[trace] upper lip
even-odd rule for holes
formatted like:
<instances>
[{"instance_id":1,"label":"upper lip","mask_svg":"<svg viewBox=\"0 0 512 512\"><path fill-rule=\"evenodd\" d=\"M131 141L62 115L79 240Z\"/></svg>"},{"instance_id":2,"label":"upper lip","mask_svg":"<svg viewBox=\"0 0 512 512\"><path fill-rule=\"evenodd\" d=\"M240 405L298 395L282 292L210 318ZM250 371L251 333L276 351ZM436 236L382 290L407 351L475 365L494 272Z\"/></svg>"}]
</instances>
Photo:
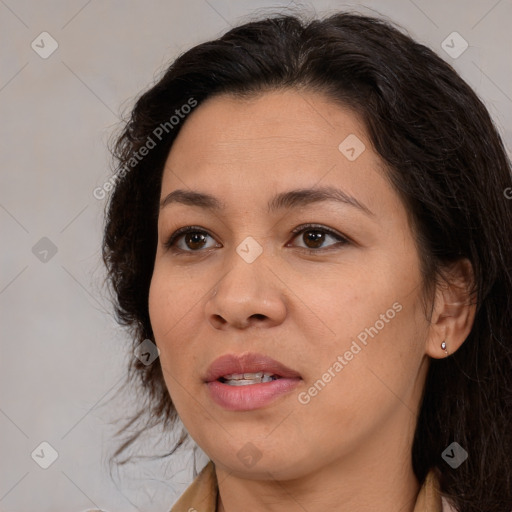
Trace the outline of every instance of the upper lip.
<instances>
[{"instance_id":1,"label":"upper lip","mask_svg":"<svg viewBox=\"0 0 512 512\"><path fill-rule=\"evenodd\" d=\"M267 356L256 353L245 353L241 354L226 354L219 357L210 365L204 378L204 382L210 382L226 375L234 374L253 373L262 372L274 374L286 378L300 378L300 374L281 363Z\"/></svg>"}]
</instances>

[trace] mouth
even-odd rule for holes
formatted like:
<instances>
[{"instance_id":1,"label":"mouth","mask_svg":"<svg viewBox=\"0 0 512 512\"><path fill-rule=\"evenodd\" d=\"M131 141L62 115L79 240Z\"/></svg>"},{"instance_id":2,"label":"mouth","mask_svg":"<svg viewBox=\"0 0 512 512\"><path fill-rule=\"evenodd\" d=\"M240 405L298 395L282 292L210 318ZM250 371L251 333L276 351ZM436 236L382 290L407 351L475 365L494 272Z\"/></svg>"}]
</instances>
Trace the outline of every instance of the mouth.
<instances>
[{"instance_id":1,"label":"mouth","mask_svg":"<svg viewBox=\"0 0 512 512\"><path fill-rule=\"evenodd\" d=\"M232 411L247 411L261 408L273 402L279 397L287 394L298 385L302 379L300 374L281 363L264 355L251 353L245 353L240 355L227 354L216 359L209 368L203 380L207 385L210 398L218 405L225 409Z\"/></svg>"},{"instance_id":2,"label":"mouth","mask_svg":"<svg viewBox=\"0 0 512 512\"><path fill-rule=\"evenodd\" d=\"M299 373L289 368L282 363L262 354L246 352L242 354L226 354L216 359L209 367L203 379L206 382L218 381L230 385L239 386L270 382L282 378L290 378L292 379L301 378Z\"/></svg>"},{"instance_id":3,"label":"mouth","mask_svg":"<svg viewBox=\"0 0 512 512\"><path fill-rule=\"evenodd\" d=\"M217 380L222 383L233 386L239 386L252 385L260 383L272 382L273 381L282 378L280 375L273 374L265 372L258 372L254 373L234 374L229 374L218 378Z\"/></svg>"}]
</instances>

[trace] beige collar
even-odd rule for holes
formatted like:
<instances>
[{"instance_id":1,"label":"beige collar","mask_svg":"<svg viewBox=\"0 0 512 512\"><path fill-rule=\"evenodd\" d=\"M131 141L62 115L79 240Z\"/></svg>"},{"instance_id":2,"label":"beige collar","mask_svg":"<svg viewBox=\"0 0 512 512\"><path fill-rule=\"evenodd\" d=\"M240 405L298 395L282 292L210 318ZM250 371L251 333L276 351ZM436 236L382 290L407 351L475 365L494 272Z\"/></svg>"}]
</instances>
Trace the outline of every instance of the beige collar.
<instances>
[{"instance_id":1,"label":"beige collar","mask_svg":"<svg viewBox=\"0 0 512 512\"><path fill-rule=\"evenodd\" d=\"M216 475L213 462L210 460L182 495L169 512L216 512L218 488ZM414 512L442 512L442 506L441 497L439 493L437 480L433 471L430 471L427 476L419 492L415 505Z\"/></svg>"}]
</instances>

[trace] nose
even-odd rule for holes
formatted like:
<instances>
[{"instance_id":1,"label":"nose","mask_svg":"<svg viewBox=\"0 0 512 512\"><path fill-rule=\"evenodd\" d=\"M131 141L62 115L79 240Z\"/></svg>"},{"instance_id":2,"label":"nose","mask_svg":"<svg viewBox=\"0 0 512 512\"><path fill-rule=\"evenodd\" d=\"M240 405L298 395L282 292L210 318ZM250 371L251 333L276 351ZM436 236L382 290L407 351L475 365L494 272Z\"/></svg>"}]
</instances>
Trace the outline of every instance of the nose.
<instances>
[{"instance_id":1,"label":"nose","mask_svg":"<svg viewBox=\"0 0 512 512\"><path fill-rule=\"evenodd\" d=\"M251 263L246 262L233 250L233 255L225 260L229 270L223 272L223 276L217 284L216 289L212 294L205 307L205 312L208 320L215 329L227 329L231 328L244 329L251 326L272 327L281 324L286 317L287 310L283 283L268 269L263 255Z\"/></svg>"}]
</instances>

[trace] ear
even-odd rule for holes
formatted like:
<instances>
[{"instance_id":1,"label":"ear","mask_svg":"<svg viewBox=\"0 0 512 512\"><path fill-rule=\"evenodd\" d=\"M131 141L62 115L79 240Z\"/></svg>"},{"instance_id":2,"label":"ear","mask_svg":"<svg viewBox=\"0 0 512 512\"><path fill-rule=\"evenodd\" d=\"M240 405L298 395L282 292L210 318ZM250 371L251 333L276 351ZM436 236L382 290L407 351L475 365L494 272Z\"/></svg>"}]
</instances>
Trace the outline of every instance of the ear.
<instances>
[{"instance_id":1,"label":"ear","mask_svg":"<svg viewBox=\"0 0 512 512\"><path fill-rule=\"evenodd\" d=\"M429 335L426 342L426 354L433 358L443 358L457 351L466 339L470 332L473 325L476 308L476 297L471 292L474 281L474 275L472 266L469 260L464 258L446 267L443 273L445 278L436 285L434 304ZM441 348L444 341L446 348Z\"/></svg>"}]
</instances>

